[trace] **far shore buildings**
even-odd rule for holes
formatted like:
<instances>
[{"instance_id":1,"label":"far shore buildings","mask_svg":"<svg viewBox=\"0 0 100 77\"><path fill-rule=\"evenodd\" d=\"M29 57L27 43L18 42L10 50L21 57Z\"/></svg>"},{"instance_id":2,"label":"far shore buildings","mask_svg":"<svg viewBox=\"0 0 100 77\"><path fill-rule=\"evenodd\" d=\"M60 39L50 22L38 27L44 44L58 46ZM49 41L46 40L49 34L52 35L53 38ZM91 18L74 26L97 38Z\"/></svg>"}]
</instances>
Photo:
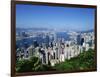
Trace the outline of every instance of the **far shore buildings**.
<instances>
[{"instance_id":1,"label":"far shore buildings","mask_svg":"<svg viewBox=\"0 0 100 77\"><path fill-rule=\"evenodd\" d=\"M51 66L54 66L56 63L63 62L67 59L70 59L77 56L81 53L85 51L89 51L87 50L91 48L94 49L94 33L92 32L84 33L70 32L69 34L70 36L70 40L64 40L64 38L57 38L55 33L51 34L53 35L48 34L48 33L43 36L43 38L47 38L46 39L41 45L37 44L36 45L37 41L35 41L35 43L31 45L27 48L23 47L19 48L18 47L16 51L17 55L16 55L18 60L25 59L29 59L30 57L35 56L39 58L43 64L49 64L50 62ZM51 38L54 41L50 41Z\"/></svg>"}]
</instances>

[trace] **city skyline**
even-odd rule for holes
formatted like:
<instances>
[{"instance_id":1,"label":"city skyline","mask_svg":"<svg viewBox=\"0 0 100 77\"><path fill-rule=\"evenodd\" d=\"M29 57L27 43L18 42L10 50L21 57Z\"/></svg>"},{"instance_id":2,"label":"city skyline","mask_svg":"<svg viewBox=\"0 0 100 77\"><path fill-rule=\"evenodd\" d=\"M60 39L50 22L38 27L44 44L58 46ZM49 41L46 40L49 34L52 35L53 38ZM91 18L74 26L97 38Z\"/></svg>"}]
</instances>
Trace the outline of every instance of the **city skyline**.
<instances>
[{"instance_id":1,"label":"city skyline","mask_svg":"<svg viewBox=\"0 0 100 77\"><path fill-rule=\"evenodd\" d=\"M58 29L58 30L61 29L76 30L87 30L94 29L94 22L95 16L94 18L95 13L95 9L91 8L80 8L64 7L55 7L51 6L35 5L29 5L17 4L16 7L16 27L23 28L34 28L32 27L39 28L43 28Z\"/></svg>"},{"instance_id":2,"label":"city skyline","mask_svg":"<svg viewBox=\"0 0 100 77\"><path fill-rule=\"evenodd\" d=\"M95 21L95 8L89 8L69 7L53 6L37 5L17 4L16 7L16 32L16 67L15 69L17 73L32 72L59 71L77 71L77 70L81 71L89 69L96 68L95 55L95 33L94 29Z\"/></svg>"}]
</instances>

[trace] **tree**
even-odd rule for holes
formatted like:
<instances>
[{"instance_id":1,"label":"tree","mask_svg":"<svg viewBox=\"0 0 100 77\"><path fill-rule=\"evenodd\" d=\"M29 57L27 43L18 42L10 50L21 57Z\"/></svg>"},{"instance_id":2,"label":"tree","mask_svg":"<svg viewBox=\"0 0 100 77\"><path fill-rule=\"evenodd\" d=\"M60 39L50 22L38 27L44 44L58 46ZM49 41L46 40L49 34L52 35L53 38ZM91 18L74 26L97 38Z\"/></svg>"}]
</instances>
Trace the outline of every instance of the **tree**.
<instances>
[{"instance_id":1,"label":"tree","mask_svg":"<svg viewBox=\"0 0 100 77\"><path fill-rule=\"evenodd\" d=\"M40 68L42 64L40 61L41 60L37 57L31 57L30 60L32 67L33 72L34 71L38 71Z\"/></svg>"},{"instance_id":2,"label":"tree","mask_svg":"<svg viewBox=\"0 0 100 77\"><path fill-rule=\"evenodd\" d=\"M28 60L19 60L16 64L16 71L19 72L31 72L32 70L32 66L30 61Z\"/></svg>"},{"instance_id":3,"label":"tree","mask_svg":"<svg viewBox=\"0 0 100 77\"><path fill-rule=\"evenodd\" d=\"M57 64L53 67L57 70L64 71L70 71L75 70L73 71L80 70L93 69L96 67L95 58L95 51L91 49L90 49L87 51L82 53L78 56L70 59L71 60L66 60L65 62L58 64Z\"/></svg>"},{"instance_id":4,"label":"tree","mask_svg":"<svg viewBox=\"0 0 100 77\"><path fill-rule=\"evenodd\" d=\"M19 72L30 72L39 70L40 66L41 66L41 62L40 62L39 58L35 57L32 57L28 60L23 60L25 59L17 61L16 64L16 71Z\"/></svg>"},{"instance_id":5,"label":"tree","mask_svg":"<svg viewBox=\"0 0 100 77\"><path fill-rule=\"evenodd\" d=\"M41 63L40 59L37 57L32 57L28 60L20 60L16 62L16 71L19 72L28 72L41 71L45 71L54 70L50 65L46 65Z\"/></svg>"}]
</instances>

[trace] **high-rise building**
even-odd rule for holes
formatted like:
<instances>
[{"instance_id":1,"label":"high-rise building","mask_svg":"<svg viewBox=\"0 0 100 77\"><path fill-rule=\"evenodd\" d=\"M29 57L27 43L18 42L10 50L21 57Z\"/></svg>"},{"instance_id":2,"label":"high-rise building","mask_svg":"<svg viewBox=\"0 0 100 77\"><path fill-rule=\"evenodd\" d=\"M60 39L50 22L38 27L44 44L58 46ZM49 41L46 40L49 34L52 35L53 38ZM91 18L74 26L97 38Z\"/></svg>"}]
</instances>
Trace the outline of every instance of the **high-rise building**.
<instances>
[{"instance_id":1,"label":"high-rise building","mask_svg":"<svg viewBox=\"0 0 100 77\"><path fill-rule=\"evenodd\" d=\"M84 42L84 38L81 38L81 46L82 46Z\"/></svg>"},{"instance_id":2,"label":"high-rise building","mask_svg":"<svg viewBox=\"0 0 100 77\"><path fill-rule=\"evenodd\" d=\"M49 44L50 38L49 40L49 35L45 35L44 42L47 48L48 46L49 48Z\"/></svg>"},{"instance_id":3,"label":"high-rise building","mask_svg":"<svg viewBox=\"0 0 100 77\"><path fill-rule=\"evenodd\" d=\"M77 44L80 45L81 45L81 35L77 35Z\"/></svg>"}]
</instances>

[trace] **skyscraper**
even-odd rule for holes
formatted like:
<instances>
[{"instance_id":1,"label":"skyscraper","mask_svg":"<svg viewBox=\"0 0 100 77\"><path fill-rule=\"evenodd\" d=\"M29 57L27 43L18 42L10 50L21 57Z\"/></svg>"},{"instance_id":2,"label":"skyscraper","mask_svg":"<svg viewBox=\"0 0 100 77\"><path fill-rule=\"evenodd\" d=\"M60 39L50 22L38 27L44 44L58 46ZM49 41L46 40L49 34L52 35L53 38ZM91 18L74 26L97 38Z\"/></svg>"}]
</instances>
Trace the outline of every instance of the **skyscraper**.
<instances>
[{"instance_id":1,"label":"skyscraper","mask_svg":"<svg viewBox=\"0 0 100 77\"><path fill-rule=\"evenodd\" d=\"M77 35L77 44L80 45L81 45L81 35Z\"/></svg>"}]
</instances>

